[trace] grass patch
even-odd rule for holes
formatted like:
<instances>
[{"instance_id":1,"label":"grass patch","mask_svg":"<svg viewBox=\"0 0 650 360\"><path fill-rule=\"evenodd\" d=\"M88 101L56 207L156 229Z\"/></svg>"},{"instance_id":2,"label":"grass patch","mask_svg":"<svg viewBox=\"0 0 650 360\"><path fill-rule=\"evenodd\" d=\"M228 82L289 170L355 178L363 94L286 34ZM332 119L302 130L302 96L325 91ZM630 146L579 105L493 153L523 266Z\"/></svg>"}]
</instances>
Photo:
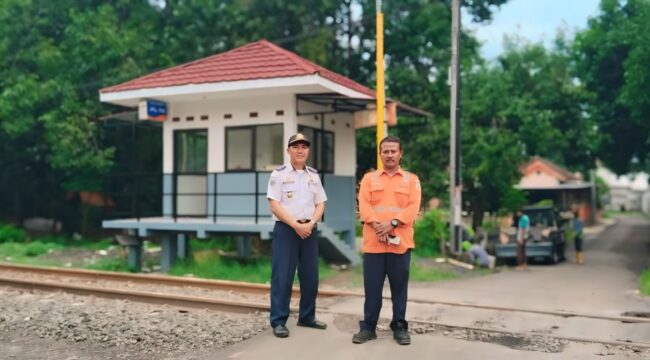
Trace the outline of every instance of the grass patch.
<instances>
[{"instance_id":1,"label":"grass patch","mask_svg":"<svg viewBox=\"0 0 650 360\"><path fill-rule=\"evenodd\" d=\"M103 258L105 259L100 259L93 264L88 265L84 268L89 269L103 271L126 272L135 272L135 270L129 267L126 259L118 258Z\"/></svg>"},{"instance_id":2,"label":"grass patch","mask_svg":"<svg viewBox=\"0 0 650 360\"><path fill-rule=\"evenodd\" d=\"M85 239L81 239L77 240L70 237L65 236L49 235L50 236L45 236L34 238L33 242L40 242L57 244L63 247L70 247L83 248L91 250L97 250L108 249L112 244L112 240L109 238L105 238L98 240Z\"/></svg>"},{"instance_id":3,"label":"grass patch","mask_svg":"<svg viewBox=\"0 0 650 360\"><path fill-rule=\"evenodd\" d=\"M604 219L605 218L614 218L619 216L640 217L646 218L650 218L650 214L645 213L640 211L624 211L626 212L615 210L605 210L603 214Z\"/></svg>"},{"instance_id":4,"label":"grass patch","mask_svg":"<svg viewBox=\"0 0 650 360\"><path fill-rule=\"evenodd\" d=\"M269 257L261 257L256 259L242 260L220 256L216 254L212 254L195 260L189 260L176 263L169 272L172 275L182 276L190 274L196 277L214 279L262 283L268 283L271 278L271 262ZM319 278L323 279L331 276L333 272L322 259L319 264Z\"/></svg>"},{"instance_id":5,"label":"grass patch","mask_svg":"<svg viewBox=\"0 0 650 360\"><path fill-rule=\"evenodd\" d=\"M646 269L642 274L639 281L640 290L641 294L646 296L650 296L650 269Z\"/></svg>"},{"instance_id":6,"label":"grass patch","mask_svg":"<svg viewBox=\"0 0 650 360\"><path fill-rule=\"evenodd\" d=\"M36 241L28 243L19 243L9 242L0 244L0 259L10 258L13 260L19 260L30 257L36 257L48 253L48 252L62 249L64 246L54 243Z\"/></svg>"},{"instance_id":7,"label":"grass patch","mask_svg":"<svg viewBox=\"0 0 650 360\"><path fill-rule=\"evenodd\" d=\"M190 241L190 247L193 251L195 250L200 251L209 250L213 250L217 249L225 251L235 251L237 248L237 244L235 238L228 236L222 236L220 237L211 238L205 239L198 239L192 238Z\"/></svg>"},{"instance_id":8,"label":"grass patch","mask_svg":"<svg viewBox=\"0 0 650 360\"><path fill-rule=\"evenodd\" d=\"M422 265L415 262L411 267L409 277L411 281L431 282L445 280L451 280L460 278L459 274L453 271L441 269L436 268Z\"/></svg>"}]
</instances>

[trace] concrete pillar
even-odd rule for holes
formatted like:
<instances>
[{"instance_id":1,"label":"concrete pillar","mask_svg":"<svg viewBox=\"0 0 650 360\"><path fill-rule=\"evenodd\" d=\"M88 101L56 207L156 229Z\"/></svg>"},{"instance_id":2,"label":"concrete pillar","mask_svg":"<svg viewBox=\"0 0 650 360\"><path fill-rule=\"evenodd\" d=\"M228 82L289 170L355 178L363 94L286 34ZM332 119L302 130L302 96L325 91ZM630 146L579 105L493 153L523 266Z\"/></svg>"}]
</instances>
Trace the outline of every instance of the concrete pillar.
<instances>
[{"instance_id":1,"label":"concrete pillar","mask_svg":"<svg viewBox=\"0 0 650 360\"><path fill-rule=\"evenodd\" d=\"M355 238L355 232L350 230L344 230L340 232L340 237L343 242L348 245L351 249L355 249L355 243L356 239Z\"/></svg>"},{"instance_id":2,"label":"concrete pillar","mask_svg":"<svg viewBox=\"0 0 650 360\"><path fill-rule=\"evenodd\" d=\"M134 234L116 234L115 237L116 241L127 249L127 264L129 268L133 271L140 272L142 267L142 245L141 238Z\"/></svg>"},{"instance_id":3,"label":"concrete pillar","mask_svg":"<svg viewBox=\"0 0 650 360\"><path fill-rule=\"evenodd\" d=\"M237 247L237 254L239 258L245 259L250 257L252 253L252 235L236 235Z\"/></svg>"},{"instance_id":4,"label":"concrete pillar","mask_svg":"<svg viewBox=\"0 0 650 360\"><path fill-rule=\"evenodd\" d=\"M165 272L169 271L175 262L177 258L177 252L178 254L177 245L177 234L170 233L161 235L161 244L162 248L161 257L161 271Z\"/></svg>"},{"instance_id":5,"label":"concrete pillar","mask_svg":"<svg viewBox=\"0 0 650 360\"><path fill-rule=\"evenodd\" d=\"M128 265L129 269L136 272L140 272L142 268L142 244L138 244L136 245L131 245L127 246L128 255L127 260Z\"/></svg>"},{"instance_id":6,"label":"concrete pillar","mask_svg":"<svg viewBox=\"0 0 650 360\"><path fill-rule=\"evenodd\" d=\"M177 255L178 259L186 259L191 256L190 241L189 237L185 234L178 234L177 237L177 247L178 253Z\"/></svg>"}]
</instances>

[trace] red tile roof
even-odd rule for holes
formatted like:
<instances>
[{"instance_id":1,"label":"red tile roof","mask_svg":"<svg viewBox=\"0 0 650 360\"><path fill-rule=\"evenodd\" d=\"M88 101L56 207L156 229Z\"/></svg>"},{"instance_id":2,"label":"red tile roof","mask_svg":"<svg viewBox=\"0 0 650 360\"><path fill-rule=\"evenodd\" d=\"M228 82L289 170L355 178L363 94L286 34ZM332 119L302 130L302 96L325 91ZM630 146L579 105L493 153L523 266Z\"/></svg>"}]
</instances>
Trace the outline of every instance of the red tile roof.
<instances>
[{"instance_id":1,"label":"red tile roof","mask_svg":"<svg viewBox=\"0 0 650 360\"><path fill-rule=\"evenodd\" d=\"M374 98L376 92L346 77L326 69L263 39L229 51L149 74L130 81L101 89L100 93L105 93L154 88L211 83L304 76L316 74L320 76L350 89Z\"/></svg>"},{"instance_id":2,"label":"red tile roof","mask_svg":"<svg viewBox=\"0 0 650 360\"><path fill-rule=\"evenodd\" d=\"M525 175L526 175L541 168L545 168L552 172L554 172L556 177L559 181L564 182L574 180L581 180L581 178L576 175L565 168L558 165L548 160L538 156L533 156L530 161L520 166L520 172Z\"/></svg>"}]
</instances>

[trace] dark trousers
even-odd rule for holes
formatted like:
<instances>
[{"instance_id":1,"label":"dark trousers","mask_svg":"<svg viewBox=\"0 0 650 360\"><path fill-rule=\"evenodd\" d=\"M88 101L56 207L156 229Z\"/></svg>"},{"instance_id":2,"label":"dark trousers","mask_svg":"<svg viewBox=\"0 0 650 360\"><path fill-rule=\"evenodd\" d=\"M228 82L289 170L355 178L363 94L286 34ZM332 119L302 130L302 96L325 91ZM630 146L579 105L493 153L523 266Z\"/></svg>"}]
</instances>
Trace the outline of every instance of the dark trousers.
<instances>
[{"instance_id":1,"label":"dark trousers","mask_svg":"<svg viewBox=\"0 0 650 360\"><path fill-rule=\"evenodd\" d=\"M297 266L300 286L300 293L299 322L312 322L315 317L316 299L318 288L318 245L316 228L312 233L310 237L302 240L290 226L279 221L275 223L272 235L272 264L271 287L271 301L270 322L272 327L285 324L289 314L292 287Z\"/></svg>"},{"instance_id":2,"label":"dark trousers","mask_svg":"<svg viewBox=\"0 0 650 360\"><path fill-rule=\"evenodd\" d=\"M365 294L364 311L364 320L360 322L360 326L361 330L368 330L375 331L382 306L382 292L386 276L388 278L391 291L391 296L393 308L393 317L390 325L392 330L397 323L402 323L406 329L409 326L405 319L408 293L408 284L411 253L409 249L405 254L383 253L364 253L364 262L363 266L364 274L364 290Z\"/></svg>"},{"instance_id":3,"label":"dark trousers","mask_svg":"<svg viewBox=\"0 0 650 360\"><path fill-rule=\"evenodd\" d=\"M574 237L575 252L579 252L583 251L583 239L582 235L578 235Z\"/></svg>"},{"instance_id":4,"label":"dark trousers","mask_svg":"<svg viewBox=\"0 0 650 360\"><path fill-rule=\"evenodd\" d=\"M525 240L520 243L521 242L517 242L517 261L518 265L525 265L526 263L526 249L525 251L526 244L526 240Z\"/></svg>"}]
</instances>

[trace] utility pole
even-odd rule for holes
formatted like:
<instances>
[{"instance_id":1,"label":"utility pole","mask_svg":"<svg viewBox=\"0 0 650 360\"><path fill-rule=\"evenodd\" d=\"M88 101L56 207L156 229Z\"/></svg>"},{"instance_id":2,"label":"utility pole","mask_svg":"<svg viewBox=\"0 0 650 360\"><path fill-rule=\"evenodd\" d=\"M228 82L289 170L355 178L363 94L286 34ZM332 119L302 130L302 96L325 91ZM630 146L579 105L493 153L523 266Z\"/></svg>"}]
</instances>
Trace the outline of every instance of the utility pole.
<instances>
[{"instance_id":1,"label":"utility pole","mask_svg":"<svg viewBox=\"0 0 650 360\"><path fill-rule=\"evenodd\" d=\"M597 197L599 194L597 193L596 172L593 168L590 171L590 192L591 198L590 221L591 225L595 225L597 222Z\"/></svg>"},{"instance_id":2,"label":"utility pole","mask_svg":"<svg viewBox=\"0 0 650 360\"><path fill-rule=\"evenodd\" d=\"M452 47L451 56L451 62L450 81L451 89L450 120L451 129L450 134L450 243L452 248L452 252L460 253L461 229L462 203L461 172L460 121L461 112L460 107L460 17L460 0L452 0L452 16L451 43Z\"/></svg>"},{"instance_id":3,"label":"utility pole","mask_svg":"<svg viewBox=\"0 0 650 360\"><path fill-rule=\"evenodd\" d=\"M378 170L383 168L380 155L380 143L387 134L387 125L385 122L385 106L384 71L384 45L383 41L384 29L382 7L382 0L376 0L376 121L377 119L376 128L377 160L377 168Z\"/></svg>"}]
</instances>

